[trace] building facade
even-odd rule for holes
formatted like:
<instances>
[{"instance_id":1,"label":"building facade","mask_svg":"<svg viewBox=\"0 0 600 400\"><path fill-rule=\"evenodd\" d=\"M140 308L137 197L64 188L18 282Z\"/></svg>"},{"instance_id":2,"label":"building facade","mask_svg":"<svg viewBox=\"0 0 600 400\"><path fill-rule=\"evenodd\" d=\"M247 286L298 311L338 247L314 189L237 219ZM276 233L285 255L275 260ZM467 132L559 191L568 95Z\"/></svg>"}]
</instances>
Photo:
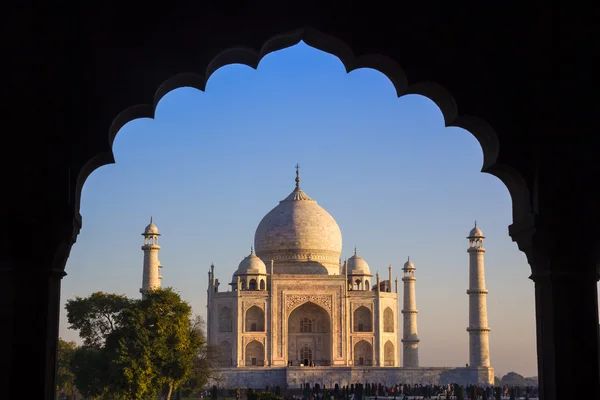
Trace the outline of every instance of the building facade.
<instances>
[{"instance_id":1,"label":"building facade","mask_svg":"<svg viewBox=\"0 0 600 400\"><path fill-rule=\"evenodd\" d=\"M473 365L461 368L421 368L419 364L414 264L409 259L403 267L404 299L403 310L399 310L398 279L393 280L393 270L389 265L387 278L372 273L368 264L354 249L354 255L342 263L342 237L340 229L331 215L300 189L298 172L296 168L296 188L264 217L257 227L251 253L241 261L226 290L221 289L212 264L208 273L207 310L207 332L209 343L219 347L221 378L216 384L223 387L264 387L268 384L291 388L301 384L342 385L366 380L392 384L401 382L428 383L493 383L493 370L489 365L489 349L486 365ZM481 332L483 325L471 326L470 334ZM400 341L399 325L404 331ZM481 262L481 276L483 280L483 266ZM484 360L473 356L471 360Z\"/></svg>"}]
</instances>

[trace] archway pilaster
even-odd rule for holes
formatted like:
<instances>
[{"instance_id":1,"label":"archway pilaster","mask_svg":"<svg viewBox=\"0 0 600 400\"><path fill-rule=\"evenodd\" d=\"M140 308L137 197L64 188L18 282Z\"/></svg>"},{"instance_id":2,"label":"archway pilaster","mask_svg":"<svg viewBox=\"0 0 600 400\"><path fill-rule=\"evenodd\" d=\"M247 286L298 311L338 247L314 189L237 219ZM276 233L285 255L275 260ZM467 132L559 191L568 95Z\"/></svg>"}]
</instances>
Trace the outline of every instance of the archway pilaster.
<instances>
[{"instance_id":1,"label":"archway pilaster","mask_svg":"<svg viewBox=\"0 0 600 400\"><path fill-rule=\"evenodd\" d=\"M597 282L600 278L598 267L598 236L590 230L596 229L582 222L582 214L579 219L560 217L555 212L552 219L539 215L531 215L509 226L510 235L526 255L532 271L530 278L534 283L535 293L536 331L540 398L551 400L576 397L590 391L597 392L600 387L600 366L598 300ZM572 363L575 353L579 362Z\"/></svg>"},{"instance_id":2,"label":"archway pilaster","mask_svg":"<svg viewBox=\"0 0 600 400\"><path fill-rule=\"evenodd\" d=\"M56 209L54 213L41 213L29 218L22 218L18 215L12 215L3 228L19 239L10 241L11 246L3 250L0 268L0 318L2 325L0 332L0 343L4 346L0 363L0 384L8 398L17 398L23 395L24 386L21 381L25 370L43 371L43 374L27 376L27 395L32 398L49 399L54 398L59 324L61 280L65 276L64 267L69 253L81 226L81 218L78 213L76 219Z\"/></svg>"}]
</instances>

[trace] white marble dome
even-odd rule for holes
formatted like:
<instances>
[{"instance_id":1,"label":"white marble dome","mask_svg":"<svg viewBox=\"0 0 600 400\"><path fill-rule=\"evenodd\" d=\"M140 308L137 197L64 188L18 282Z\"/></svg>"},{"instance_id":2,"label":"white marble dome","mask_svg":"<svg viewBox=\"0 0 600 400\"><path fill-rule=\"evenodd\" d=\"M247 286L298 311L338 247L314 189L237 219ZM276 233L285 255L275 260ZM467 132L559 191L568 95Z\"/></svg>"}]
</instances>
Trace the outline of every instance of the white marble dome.
<instances>
[{"instance_id":1,"label":"white marble dome","mask_svg":"<svg viewBox=\"0 0 600 400\"><path fill-rule=\"evenodd\" d=\"M478 227L476 223L475 224L474 228L470 231L468 238L484 238L484 236L482 230Z\"/></svg>"},{"instance_id":2,"label":"white marble dome","mask_svg":"<svg viewBox=\"0 0 600 400\"><path fill-rule=\"evenodd\" d=\"M266 266L262 260L258 257L251 250L251 254L243 259L240 263L237 270L234 275L234 277L238 275L257 274L267 274Z\"/></svg>"},{"instance_id":3,"label":"white marble dome","mask_svg":"<svg viewBox=\"0 0 600 400\"><path fill-rule=\"evenodd\" d=\"M342 248L342 237L340 229L333 217L298 187L299 178L296 178L296 187L293 192L268 213L263 218L256 229L254 241L256 254L264 260L283 261L287 262L306 261L339 265Z\"/></svg>"},{"instance_id":4,"label":"white marble dome","mask_svg":"<svg viewBox=\"0 0 600 400\"><path fill-rule=\"evenodd\" d=\"M347 260L347 267L349 275L370 275L370 268L367 262L361 257L357 255L355 250L354 255Z\"/></svg>"},{"instance_id":5,"label":"white marble dome","mask_svg":"<svg viewBox=\"0 0 600 400\"><path fill-rule=\"evenodd\" d=\"M152 223L152 218L150 224L147 225L144 231L144 235L158 235L159 233L158 229L156 225Z\"/></svg>"},{"instance_id":6,"label":"white marble dome","mask_svg":"<svg viewBox=\"0 0 600 400\"><path fill-rule=\"evenodd\" d=\"M414 265L410 260L410 258L409 257L407 261L404 265L403 269L406 270L410 270L415 269Z\"/></svg>"}]
</instances>

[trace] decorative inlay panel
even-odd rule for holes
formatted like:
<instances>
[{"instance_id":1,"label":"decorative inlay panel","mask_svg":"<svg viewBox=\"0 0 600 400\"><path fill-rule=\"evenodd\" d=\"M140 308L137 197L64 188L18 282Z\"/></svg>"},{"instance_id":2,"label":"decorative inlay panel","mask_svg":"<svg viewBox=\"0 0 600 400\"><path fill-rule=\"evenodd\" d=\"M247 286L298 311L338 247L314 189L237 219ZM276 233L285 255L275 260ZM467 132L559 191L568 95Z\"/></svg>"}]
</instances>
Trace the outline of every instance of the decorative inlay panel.
<instances>
[{"instance_id":1,"label":"decorative inlay panel","mask_svg":"<svg viewBox=\"0 0 600 400\"><path fill-rule=\"evenodd\" d=\"M319 305L323 307L331 314L332 312L332 295L316 295L296 294L286 295L285 309L287 314L293 309L302 304L308 302L312 302Z\"/></svg>"}]
</instances>

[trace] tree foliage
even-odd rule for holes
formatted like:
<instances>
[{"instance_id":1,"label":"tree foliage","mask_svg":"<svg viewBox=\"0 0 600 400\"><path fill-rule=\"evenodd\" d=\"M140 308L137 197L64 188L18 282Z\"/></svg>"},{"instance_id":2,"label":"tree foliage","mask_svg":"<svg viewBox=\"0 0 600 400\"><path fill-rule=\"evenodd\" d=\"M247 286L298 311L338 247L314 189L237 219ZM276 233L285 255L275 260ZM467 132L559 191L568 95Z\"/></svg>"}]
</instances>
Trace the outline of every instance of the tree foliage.
<instances>
[{"instance_id":1,"label":"tree foliage","mask_svg":"<svg viewBox=\"0 0 600 400\"><path fill-rule=\"evenodd\" d=\"M79 392L86 398L97 398L108 391L110 382L108 367L110 363L110 354L103 349L96 347L83 345L75 350L72 361L72 368L75 378L75 384Z\"/></svg>"},{"instance_id":2,"label":"tree foliage","mask_svg":"<svg viewBox=\"0 0 600 400\"><path fill-rule=\"evenodd\" d=\"M72 397L75 389L75 376L71 367L72 360L77 347L75 341L67 342L60 338L58 341L57 364L56 387L57 392L64 391L67 395Z\"/></svg>"},{"instance_id":3,"label":"tree foliage","mask_svg":"<svg viewBox=\"0 0 600 400\"><path fill-rule=\"evenodd\" d=\"M167 387L167 399L185 383L193 386L206 383L212 365L200 318L192 319L190 306L171 288L150 291L141 300L134 300L118 295L95 293L87 298L77 298L67 303L68 318L71 326L79 331L86 344L76 352L74 363L77 386L84 395L94 397L109 394L116 399L141 400L156 398Z\"/></svg>"},{"instance_id":4,"label":"tree foliage","mask_svg":"<svg viewBox=\"0 0 600 400\"><path fill-rule=\"evenodd\" d=\"M195 316L192 321L191 328L191 333L192 339L197 346L198 350L193 359L193 365L191 375L181 386L185 394L189 396L198 396L208 382L209 378L216 378L214 371L219 359L219 347L208 344L204 332L204 320L199 316Z\"/></svg>"},{"instance_id":5,"label":"tree foliage","mask_svg":"<svg viewBox=\"0 0 600 400\"><path fill-rule=\"evenodd\" d=\"M66 302L67 317L70 329L77 330L85 345L99 347L103 346L107 336L113 332L121 325L121 313L133 302L124 295L108 294L101 292L96 292L85 298L77 297Z\"/></svg>"}]
</instances>

